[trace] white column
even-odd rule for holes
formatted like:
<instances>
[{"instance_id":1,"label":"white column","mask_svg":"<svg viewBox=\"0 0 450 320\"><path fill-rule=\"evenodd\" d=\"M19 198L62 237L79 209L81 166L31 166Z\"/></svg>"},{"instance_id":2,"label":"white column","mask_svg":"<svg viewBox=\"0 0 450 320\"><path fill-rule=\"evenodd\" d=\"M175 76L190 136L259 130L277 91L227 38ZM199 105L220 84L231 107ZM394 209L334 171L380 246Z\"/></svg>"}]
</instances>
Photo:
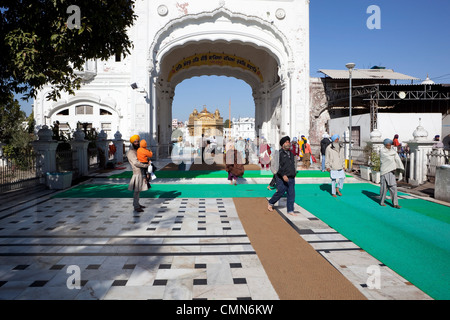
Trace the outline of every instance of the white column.
<instances>
[{"instance_id":1,"label":"white column","mask_svg":"<svg viewBox=\"0 0 450 320\"><path fill-rule=\"evenodd\" d=\"M114 157L116 163L123 163L123 152L124 140L120 139L122 138L122 134L118 131L114 134L114 138L115 138L113 142L116 149L116 151Z\"/></svg>"},{"instance_id":2,"label":"white column","mask_svg":"<svg viewBox=\"0 0 450 320\"><path fill-rule=\"evenodd\" d=\"M58 145L57 141L52 140L52 131L45 124L38 132L38 140L33 141L32 144L33 148L37 154L37 167L38 175L42 177L48 172L56 172L56 150Z\"/></svg>"},{"instance_id":3,"label":"white column","mask_svg":"<svg viewBox=\"0 0 450 320\"><path fill-rule=\"evenodd\" d=\"M89 141L84 139L85 135L81 128L77 128L76 132L74 134L74 140L70 141L71 149L76 151L76 156L77 156L76 160L78 170L80 176L88 175L89 169L88 157L88 153L87 153Z\"/></svg>"}]
</instances>

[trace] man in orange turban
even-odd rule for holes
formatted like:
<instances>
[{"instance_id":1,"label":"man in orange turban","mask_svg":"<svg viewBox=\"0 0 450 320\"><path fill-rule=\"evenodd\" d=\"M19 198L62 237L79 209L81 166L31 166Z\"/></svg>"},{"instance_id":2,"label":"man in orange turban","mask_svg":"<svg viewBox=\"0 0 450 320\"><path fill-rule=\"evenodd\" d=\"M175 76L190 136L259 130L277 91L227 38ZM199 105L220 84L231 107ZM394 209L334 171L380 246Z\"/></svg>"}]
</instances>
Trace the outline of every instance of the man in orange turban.
<instances>
[{"instance_id":1,"label":"man in orange turban","mask_svg":"<svg viewBox=\"0 0 450 320\"><path fill-rule=\"evenodd\" d=\"M131 144L128 152L127 153L127 157L132 169L133 174L129 184L128 190L134 191L133 204L134 210L138 212L142 212L145 207L139 204L139 200L140 192L148 190L148 187L146 181L141 173L141 168L148 168L148 162L147 164L139 162L137 158L137 150L140 146L140 139L139 135L133 135L130 139Z\"/></svg>"}]
</instances>

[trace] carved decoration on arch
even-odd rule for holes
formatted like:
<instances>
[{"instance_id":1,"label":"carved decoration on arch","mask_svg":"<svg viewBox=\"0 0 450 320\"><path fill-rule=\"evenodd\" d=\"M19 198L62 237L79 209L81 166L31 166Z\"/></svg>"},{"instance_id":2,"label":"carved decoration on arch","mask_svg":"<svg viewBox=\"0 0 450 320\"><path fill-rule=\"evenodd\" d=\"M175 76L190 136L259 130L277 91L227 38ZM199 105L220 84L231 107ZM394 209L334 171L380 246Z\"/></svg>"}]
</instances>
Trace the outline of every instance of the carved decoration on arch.
<instances>
[{"instance_id":1,"label":"carved decoration on arch","mask_svg":"<svg viewBox=\"0 0 450 320\"><path fill-rule=\"evenodd\" d=\"M241 80L245 82L254 90L259 89L262 85L257 77L251 72L227 66L201 66L195 67L185 70L174 76L171 82L173 87L175 87L184 80L189 79L194 77L207 76L214 76L212 75L221 76L232 77Z\"/></svg>"},{"instance_id":2,"label":"carved decoration on arch","mask_svg":"<svg viewBox=\"0 0 450 320\"><path fill-rule=\"evenodd\" d=\"M263 30L268 31L276 39L277 39L284 49L284 54L289 58L293 58L293 52L286 37L281 30L269 22L264 20L257 16L247 15L241 13L233 12L224 7L220 7L212 11L206 11L199 13L185 15L171 20L157 32L153 41L149 48L147 60L148 62L148 71L152 76L156 76L159 71L155 66L160 62L157 58L160 47L164 40L175 30L174 26L186 24L190 21L194 24L200 24L203 19L206 22L210 22L225 17L235 23L238 21L247 22L246 26L250 22ZM266 49L273 53L268 44ZM281 56L277 58L281 61Z\"/></svg>"}]
</instances>

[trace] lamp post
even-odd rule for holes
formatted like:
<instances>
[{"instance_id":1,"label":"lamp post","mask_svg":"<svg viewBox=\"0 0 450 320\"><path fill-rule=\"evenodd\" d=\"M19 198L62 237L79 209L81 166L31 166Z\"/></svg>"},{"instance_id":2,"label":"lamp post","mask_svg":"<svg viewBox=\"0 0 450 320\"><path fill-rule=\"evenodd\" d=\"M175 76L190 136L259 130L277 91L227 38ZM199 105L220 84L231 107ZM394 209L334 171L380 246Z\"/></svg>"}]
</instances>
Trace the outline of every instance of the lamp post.
<instances>
[{"instance_id":1,"label":"lamp post","mask_svg":"<svg viewBox=\"0 0 450 320\"><path fill-rule=\"evenodd\" d=\"M355 66L355 63L347 63L346 66L348 68L349 72L349 166L348 164L350 172L352 168L352 72Z\"/></svg>"}]
</instances>

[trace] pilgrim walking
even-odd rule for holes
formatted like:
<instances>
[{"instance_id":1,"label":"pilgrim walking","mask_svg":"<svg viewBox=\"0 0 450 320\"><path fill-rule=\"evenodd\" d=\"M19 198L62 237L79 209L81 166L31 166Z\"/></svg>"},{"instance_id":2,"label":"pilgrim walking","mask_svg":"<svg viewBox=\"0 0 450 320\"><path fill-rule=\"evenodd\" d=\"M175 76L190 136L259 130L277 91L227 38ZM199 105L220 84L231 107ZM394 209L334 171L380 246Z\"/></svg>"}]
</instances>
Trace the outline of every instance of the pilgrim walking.
<instances>
[{"instance_id":1,"label":"pilgrim walking","mask_svg":"<svg viewBox=\"0 0 450 320\"><path fill-rule=\"evenodd\" d=\"M242 177L245 171L244 164L242 157L240 152L234 148L234 144L230 142L227 146L227 150L225 155L226 165L226 170L228 173L228 179L231 185L237 185L237 181L238 177Z\"/></svg>"},{"instance_id":2,"label":"pilgrim walking","mask_svg":"<svg viewBox=\"0 0 450 320\"><path fill-rule=\"evenodd\" d=\"M380 206L386 206L385 201L387 194L387 190L390 193L392 201L394 207L399 209L397 191L397 186L396 175L400 174L404 171L404 167L402 162L397 152L392 148L393 140L385 139L383 143L384 147L380 151L380 160L381 164L380 169Z\"/></svg>"},{"instance_id":3,"label":"pilgrim walking","mask_svg":"<svg viewBox=\"0 0 450 320\"><path fill-rule=\"evenodd\" d=\"M323 136L323 140L322 138L320 145L321 145L321 169L323 173L325 170L325 161L326 157L325 155L326 149L332 141L327 133L326 132Z\"/></svg>"},{"instance_id":4,"label":"pilgrim walking","mask_svg":"<svg viewBox=\"0 0 450 320\"><path fill-rule=\"evenodd\" d=\"M277 165L271 166L272 172L276 173L276 186L277 190L268 202L268 210L273 211L274 204L283 196L286 191L287 195L287 213L294 216L295 186L295 179L297 168L297 164L295 156L290 150L290 138L287 135L280 140L280 145L282 148L279 152L277 159L278 161Z\"/></svg>"},{"instance_id":5,"label":"pilgrim walking","mask_svg":"<svg viewBox=\"0 0 450 320\"><path fill-rule=\"evenodd\" d=\"M336 134L331 137L332 143L326 148L325 155L325 166L327 171L330 172L332 192L332 197L337 197L336 194L342 197L342 193L340 192L343 188L344 181L345 177L345 163L344 148L339 142L339 135ZM337 182L337 187L335 186Z\"/></svg>"},{"instance_id":6,"label":"pilgrim walking","mask_svg":"<svg viewBox=\"0 0 450 320\"><path fill-rule=\"evenodd\" d=\"M141 163L137 158L137 150L140 146L140 139L139 135L133 135L130 139L131 146L127 154L127 159L131 166L133 175L132 176L128 188L129 191L134 191L133 200L133 204L134 210L138 212L142 212L145 207L139 204L139 200L140 192L148 190L147 182L143 175L142 176L141 168L148 168L149 164Z\"/></svg>"}]
</instances>

